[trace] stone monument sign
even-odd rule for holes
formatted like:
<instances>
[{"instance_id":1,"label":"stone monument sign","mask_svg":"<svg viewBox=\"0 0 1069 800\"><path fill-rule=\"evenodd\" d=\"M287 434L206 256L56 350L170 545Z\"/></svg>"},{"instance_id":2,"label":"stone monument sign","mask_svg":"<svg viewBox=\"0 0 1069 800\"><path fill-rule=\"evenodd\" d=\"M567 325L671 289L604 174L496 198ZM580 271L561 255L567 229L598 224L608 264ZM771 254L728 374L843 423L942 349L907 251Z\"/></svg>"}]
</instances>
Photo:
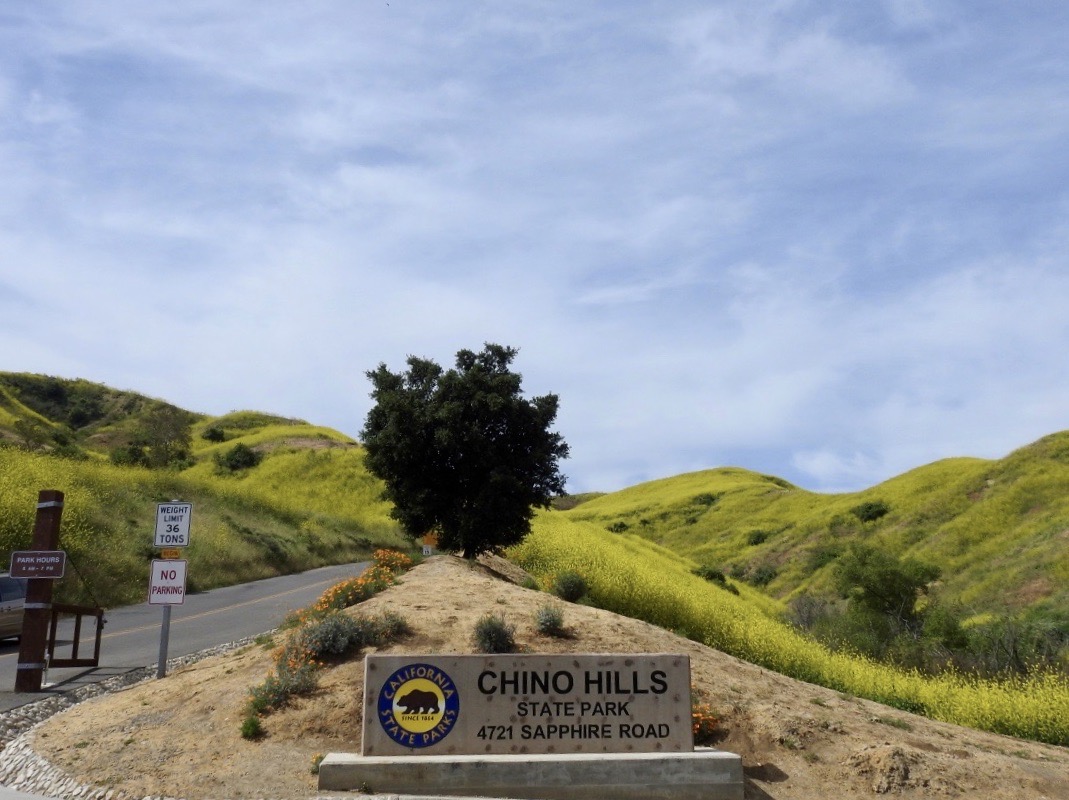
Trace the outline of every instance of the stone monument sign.
<instances>
[{"instance_id":1,"label":"stone monument sign","mask_svg":"<svg viewBox=\"0 0 1069 800\"><path fill-rule=\"evenodd\" d=\"M690 752L693 748L689 656L676 654L610 655L370 655L366 657L363 739L363 756L432 755L652 753Z\"/></svg>"}]
</instances>

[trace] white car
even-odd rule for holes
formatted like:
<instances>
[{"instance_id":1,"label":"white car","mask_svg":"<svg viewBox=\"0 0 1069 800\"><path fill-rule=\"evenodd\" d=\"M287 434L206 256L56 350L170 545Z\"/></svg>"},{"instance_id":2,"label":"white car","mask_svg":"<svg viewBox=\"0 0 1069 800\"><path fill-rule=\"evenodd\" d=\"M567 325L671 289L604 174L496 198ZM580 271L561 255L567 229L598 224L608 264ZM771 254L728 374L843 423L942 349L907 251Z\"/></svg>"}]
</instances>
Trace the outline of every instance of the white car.
<instances>
[{"instance_id":1,"label":"white car","mask_svg":"<svg viewBox=\"0 0 1069 800\"><path fill-rule=\"evenodd\" d=\"M7 573L0 575L0 639L21 636L26 592L26 579L10 577Z\"/></svg>"}]
</instances>

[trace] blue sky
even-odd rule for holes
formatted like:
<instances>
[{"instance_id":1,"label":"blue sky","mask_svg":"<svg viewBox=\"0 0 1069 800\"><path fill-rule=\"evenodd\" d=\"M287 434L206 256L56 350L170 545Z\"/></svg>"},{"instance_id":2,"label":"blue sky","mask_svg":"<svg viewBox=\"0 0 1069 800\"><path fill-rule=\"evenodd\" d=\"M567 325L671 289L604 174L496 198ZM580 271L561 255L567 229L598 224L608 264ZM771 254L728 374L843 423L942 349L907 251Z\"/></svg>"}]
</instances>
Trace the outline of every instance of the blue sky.
<instances>
[{"instance_id":1,"label":"blue sky","mask_svg":"<svg viewBox=\"0 0 1069 800\"><path fill-rule=\"evenodd\" d=\"M451 365L455 351L491 341L516 347L527 394L560 394L558 428L573 450L564 467L572 491L609 490L703 468L732 465L774 474L816 491L856 490L942 457L998 457L1069 424L1069 5L1061 2L996 3L913 0L833 4L810 2L410 2L62 2L15 0L0 7L0 368L86 378L214 414L248 408L295 416L357 435L369 406L367 372L381 362L399 370L410 353Z\"/></svg>"}]
</instances>

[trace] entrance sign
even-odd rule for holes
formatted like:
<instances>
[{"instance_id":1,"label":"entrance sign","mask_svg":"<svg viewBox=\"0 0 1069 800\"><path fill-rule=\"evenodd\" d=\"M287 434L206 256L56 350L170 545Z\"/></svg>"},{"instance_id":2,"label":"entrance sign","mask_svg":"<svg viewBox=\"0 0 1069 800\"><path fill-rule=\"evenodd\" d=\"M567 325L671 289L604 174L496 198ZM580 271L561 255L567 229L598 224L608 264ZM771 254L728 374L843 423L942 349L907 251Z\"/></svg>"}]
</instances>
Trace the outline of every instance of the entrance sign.
<instances>
[{"instance_id":1,"label":"entrance sign","mask_svg":"<svg viewBox=\"0 0 1069 800\"><path fill-rule=\"evenodd\" d=\"M189 545L190 520L192 508L192 503L171 502L158 504L155 530L154 547L163 548L185 547Z\"/></svg>"},{"instance_id":2,"label":"entrance sign","mask_svg":"<svg viewBox=\"0 0 1069 800\"><path fill-rule=\"evenodd\" d=\"M149 588L149 603L168 606L184 603L186 588L186 574L187 560L152 560Z\"/></svg>"},{"instance_id":3,"label":"entrance sign","mask_svg":"<svg viewBox=\"0 0 1069 800\"><path fill-rule=\"evenodd\" d=\"M16 578L35 578L58 579L63 577L65 572L66 552L58 549L49 551L16 551L12 553L9 572L10 576Z\"/></svg>"},{"instance_id":4,"label":"entrance sign","mask_svg":"<svg viewBox=\"0 0 1069 800\"><path fill-rule=\"evenodd\" d=\"M462 656L369 654L365 661L363 756L487 754L690 752L693 748L689 655L666 654L514 655Z\"/></svg>"}]
</instances>

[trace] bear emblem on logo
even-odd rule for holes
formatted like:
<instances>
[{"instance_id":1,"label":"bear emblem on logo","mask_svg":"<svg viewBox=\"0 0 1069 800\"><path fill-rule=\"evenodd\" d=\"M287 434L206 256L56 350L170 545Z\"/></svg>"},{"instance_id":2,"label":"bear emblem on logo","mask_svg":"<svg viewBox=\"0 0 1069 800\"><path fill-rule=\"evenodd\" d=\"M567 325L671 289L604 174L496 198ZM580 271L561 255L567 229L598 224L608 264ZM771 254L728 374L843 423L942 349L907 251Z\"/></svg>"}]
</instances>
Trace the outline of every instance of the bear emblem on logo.
<instances>
[{"instance_id":1,"label":"bear emblem on logo","mask_svg":"<svg viewBox=\"0 0 1069 800\"><path fill-rule=\"evenodd\" d=\"M412 714L436 714L440 712L439 697L435 692L418 689L413 689L396 700L396 705L404 709L405 713Z\"/></svg>"}]
</instances>

